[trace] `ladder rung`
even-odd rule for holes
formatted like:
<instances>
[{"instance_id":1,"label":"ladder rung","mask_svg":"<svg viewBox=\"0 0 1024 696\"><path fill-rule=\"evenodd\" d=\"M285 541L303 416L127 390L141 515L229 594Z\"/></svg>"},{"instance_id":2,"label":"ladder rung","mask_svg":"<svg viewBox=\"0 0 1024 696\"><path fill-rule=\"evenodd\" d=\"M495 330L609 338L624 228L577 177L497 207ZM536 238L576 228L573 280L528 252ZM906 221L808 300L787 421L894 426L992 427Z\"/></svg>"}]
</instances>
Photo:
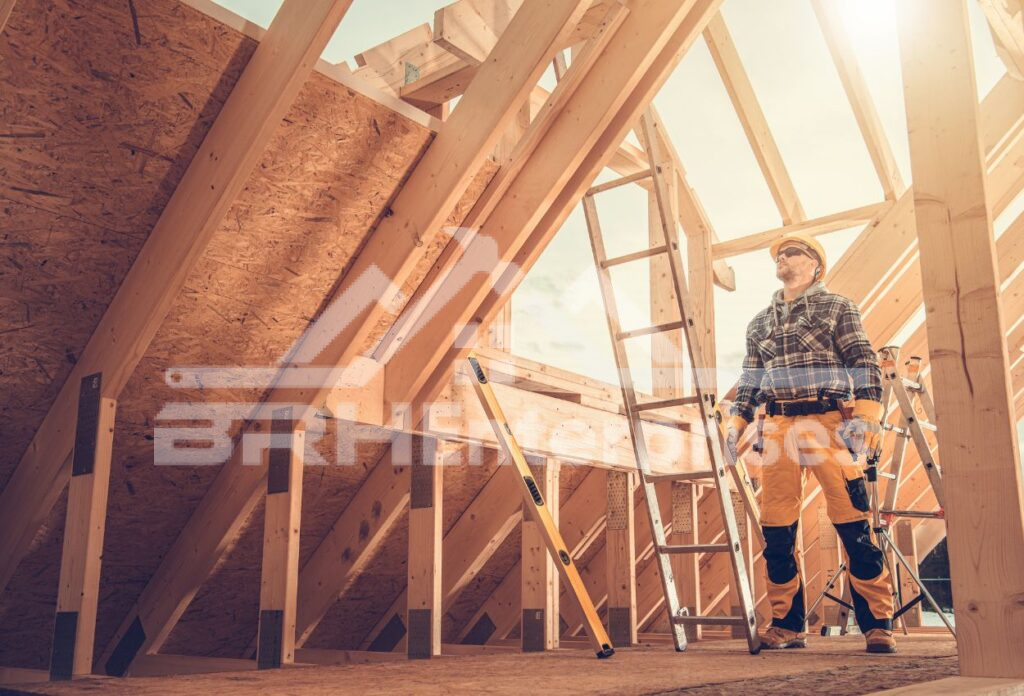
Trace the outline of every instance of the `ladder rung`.
<instances>
[{"instance_id":1,"label":"ladder rung","mask_svg":"<svg viewBox=\"0 0 1024 696\"><path fill-rule=\"evenodd\" d=\"M714 473L710 470L705 471L647 474L644 481L652 483L667 481L682 481L705 480L710 480L714 479Z\"/></svg>"},{"instance_id":2,"label":"ladder rung","mask_svg":"<svg viewBox=\"0 0 1024 696\"><path fill-rule=\"evenodd\" d=\"M592 196L602 192L635 182L652 176L652 170L648 169L613 180L593 187L588 190L586 196Z\"/></svg>"},{"instance_id":3,"label":"ladder rung","mask_svg":"<svg viewBox=\"0 0 1024 696\"><path fill-rule=\"evenodd\" d=\"M636 405L636 410L641 411L675 407L683 405L691 405L700 403L700 398L696 396L683 397L640 403Z\"/></svg>"},{"instance_id":4,"label":"ladder rung","mask_svg":"<svg viewBox=\"0 0 1024 696\"><path fill-rule=\"evenodd\" d=\"M920 392L924 390L921 383L906 378L902 378L903 384L906 389L910 391Z\"/></svg>"},{"instance_id":5,"label":"ladder rung","mask_svg":"<svg viewBox=\"0 0 1024 696\"><path fill-rule=\"evenodd\" d=\"M601 263L601 267L606 269L610 267L654 256L667 252L667 247L664 245L655 247L617 257L605 260Z\"/></svg>"},{"instance_id":6,"label":"ladder rung","mask_svg":"<svg viewBox=\"0 0 1024 696\"><path fill-rule=\"evenodd\" d=\"M728 552L730 548L729 544L685 544L681 545L663 545L657 547L659 553L709 553Z\"/></svg>"},{"instance_id":7,"label":"ladder rung","mask_svg":"<svg viewBox=\"0 0 1024 696\"><path fill-rule=\"evenodd\" d=\"M937 432L937 427L933 424L927 421L917 420L918 425L922 428L933 432Z\"/></svg>"},{"instance_id":8,"label":"ladder rung","mask_svg":"<svg viewBox=\"0 0 1024 696\"><path fill-rule=\"evenodd\" d=\"M684 615L673 617L672 622L675 624L691 624L714 625L736 625L745 626L747 621L744 617L736 616L718 616Z\"/></svg>"},{"instance_id":9,"label":"ladder rung","mask_svg":"<svg viewBox=\"0 0 1024 696\"><path fill-rule=\"evenodd\" d=\"M671 322L669 323L656 325L648 327L619 332L616 336L617 340L623 340L631 338L670 331L682 328L683 322Z\"/></svg>"}]
</instances>

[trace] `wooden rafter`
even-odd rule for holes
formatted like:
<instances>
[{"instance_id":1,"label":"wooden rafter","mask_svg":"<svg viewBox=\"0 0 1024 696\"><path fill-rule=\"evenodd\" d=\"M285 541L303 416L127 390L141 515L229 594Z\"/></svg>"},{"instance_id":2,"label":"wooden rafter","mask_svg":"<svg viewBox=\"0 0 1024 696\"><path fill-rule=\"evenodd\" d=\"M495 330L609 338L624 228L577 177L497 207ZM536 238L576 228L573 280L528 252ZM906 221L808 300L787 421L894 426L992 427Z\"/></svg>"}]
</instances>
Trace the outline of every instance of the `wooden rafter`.
<instances>
[{"instance_id":1,"label":"wooden rafter","mask_svg":"<svg viewBox=\"0 0 1024 696\"><path fill-rule=\"evenodd\" d=\"M77 385L83 376L101 371L110 396L118 396L155 335L185 281L250 174L348 8L352 0L290 0L282 6L266 36L236 84L207 135L42 422L0 498L0 524L5 531L0 540L0 589L5 587L31 539L69 478Z\"/></svg>"},{"instance_id":2,"label":"wooden rafter","mask_svg":"<svg viewBox=\"0 0 1024 696\"><path fill-rule=\"evenodd\" d=\"M984 12L992 34L997 52L1009 72L1015 79L1024 81L1024 6L1020 0L978 0Z\"/></svg>"},{"instance_id":3,"label":"wooden rafter","mask_svg":"<svg viewBox=\"0 0 1024 696\"><path fill-rule=\"evenodd\" d=\"M537 164L525 167L486 219L486 228L501 261L514 261L517 268L529 268L582 196L669 73L718 6L717 0L701 0L674 7L651 1L629 13L618 32L628 39L610 43L569 101L575 120L556 122L534 152L530 162ZM491 292L492 283L478 275L463 284L461 278L451 281L458 286L440 296L450 298L428 314L431 318L416 335L410 338L386 366L385 399L390 404L412 404L412 410L433 399L450 377L456 359L467 352L451 328L491 320L500 298ZM508 294L521 277L503 285L503 294Z\"/></svg>"},{"instance_id":4,"label":"wooden rafter","mask_svg":"<svg viewBox=\"0 0 1024 696\"><path fill-rule=\"evenodd\" d=\"M783 225L805 220L805 215L794 185L787 170L764 113L759 103L734 43L723 18L720 14L712 18L704 32L704 37L728 93L782 218Z\"/></svg>"},{"instance_id":5,"label":"wooden rafter","mask_svg":"<svg viewBox=\"0 0 1024 696\"><path fill-rule=\"evenodd\" d=\"M893 200L904 192L905 187L889 141L886 135L877 110L858 62L847 30L839 11L839 0L812 0L812 5L834 63L877 174L886 200Z\"/></svg>"}]
</instances>

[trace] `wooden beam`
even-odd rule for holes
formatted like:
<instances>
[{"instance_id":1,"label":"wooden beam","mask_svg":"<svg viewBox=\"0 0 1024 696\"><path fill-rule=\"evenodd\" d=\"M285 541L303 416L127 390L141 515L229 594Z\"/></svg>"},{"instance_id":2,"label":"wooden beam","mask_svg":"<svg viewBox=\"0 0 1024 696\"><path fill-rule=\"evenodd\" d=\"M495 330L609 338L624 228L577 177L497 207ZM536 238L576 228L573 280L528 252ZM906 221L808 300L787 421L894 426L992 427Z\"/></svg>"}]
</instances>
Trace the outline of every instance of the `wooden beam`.
<instances>
[{"instance_id":1,"label":"wooden beam","mask_svg":"<svg viewBox=\"0 0 1024 696\"><path fill-rule=\"evenodd\" d=\"M544 542L541 528L523 510L521 557L521 631L521 647L523 652L538 652L557 648L559 635L559 578L557 570ZM559 463L557 459L547 458L540 466L531 466L536 480L542 485L542 494L547 507L557 526L559 516L558 503Z\"/></svg>"},{"instance_id":2,"label":"wooden beam","mask_svg":"<svg viewBox=\"0 0 1024 696\"><path fill-rule=\"evenodd\" d=\"M893 202L886 201L856 208L809 220L804 221L714 244L712 248L714 258L722 259L768 248L776 241L789 233L798 232L816 236L867 224L878 223L880 216L893 207Z\"/></svg>"},{"instance_id":3,"label":"wooden beam","mask_svg":"<svg viewBox=\"0 0 1024 696\"><path fill-rule=\"evenodd\" d=\"M294 662L298 581L298 565L305 438L302 424L294 424L291 406L275 410L271 428L270 448L267 452L269 470L267 480L260 593L260 606L256 660L259 669L277 668Z\"/></svg>"},{"instance_id":4,"label":"wooden beam","mask_svg":"<svg viewBox=\"0 0 1024 696\"><path fill-rule=\"evenodd\" d=\"M365 287L356 284L364 278L387 280L346 325L333 336L314 331L298 346L284 372L296 364L330 367L338 378L346 366L355 360L387 312L392 311L406 282L443 233L441 229L485 161L501 132L526 98L553 55L556 44L585 9L585 0L558 0L536 11L516 17L456 109L444 124L392 204L337 287L328 304L332 305L354 287L363 289L358 299L366 298ZM240 449L237 445L201 502L109 645L109 671L122 672L139 651L156 651L251 510L267 472L264 467L242 466ZM309 404L307 412L296 416L303 421L326 399L336 378L314 387L273 389L267 402Z\"/></svg>"},{"instance_id":5,"label":"wooden beam","mask_svg":"<svg viewBox=\"0 0 1024 696\"><path fill-rule=\"evenodd\" d=\"M605 546L607 577L607 624L609 636L615 646L629 647L637 643L635 518L634 514L633 493L636 483L635 475L623 472L609 472L607 477L606 538Z\"/></svg>"},{"instance_id":6,"label":"wooden beam","mask_svg":"<svg viewBox=\"0 0 1024 696\"><path fill-rule=\"evenodd\" d=\"M5 587L35 533L70 476L75 396L81 377L101 371L109 394L115 397L121 392L163 321L184 282L250 174L348 8L352 0L288 0L278 12L266 36L247 65L85 347L0 496L0 528L6 530L0 538L0 590Z\"/></svg>"},{"instance_id":7,"label":"wooden beam","mask_svg":"<svg viewBox=\"0 0 1024 696\"><path fill-rule=\"evenodd\" d=\"M152 655L140 655L137 660L133 662L130 673L130 677L153 677L196 674L210 674L247 671L257 670L257 661L246 659L180 655L168 654L154 654Z\"/></svg>"},{"instance_id":8,"label":"wooden beam","mask_svg":"<svg viewBox=\"0 0 1024 696\"><path fill-rule=\"evenodd\" d=\"M856 57L853 45L839 10L840 4L837 0L812 0L812 6L863 138L878 177L885 199L894 200L903 193L905 186L876 107Z\"/></svg>"},{"instance_id":9,"label":"wooden beam","mask_svg":"<svg viewBox=\"0 0 1024 696\"><path fill-rule=\"evenodd\" d=\"M409 659L427 659L441 655L442 587L442 508L444 459L437 439L413 436L410 487L410 510L409 514L407 612L407 655Z\"/></svg>"},{"instance_id":10,"label":"wooden beam","mask_svg":"<svg viewBox=\"0 0 1024 696\"><path fill-rule=\"evenodd\" d=\"M975 80L966 2L933 3L923 0L906 0L897 7L918 235L935 396L937 424L944 436L943 462L951 572L957 623L959 665L962 676L1024 677L1018 647L1024 640L1024 624L1019 619L1019 597L1024 596L1024 557L1010 550L1024 548L1024 494L999 295L999 276L986 197L984 155L980 149Z\"/></svg>"},{"instance_id":11,"label":"wooden beam","mask_svg":"<svg viewBox=\"0 0 1024 696\"><path fill-rule=\"evenodd\" d=\"M508 26L512 17L521 7L522 0L462 0L437 9L434 16L433 42L471 65L478 65L482 63L496 44L501 34Z\"/></svg>"},{"instance_id":12,"label":"wooden beam","mask_svg":"<svg viewBox=\"0 0 1024 696\"><path fill-rule=\"evenodd\" d=\"M719 13L711 19L704 31L704 37L728 93L781 216L783 224L804 221L805 215L793 183L783 161L779 150L724 20Z\"/></svg>"},{"instance_id":13,"label":"wooden beam","mask_svg":"<svg viewBox=\"0 0 1024 696\"><path fill-rule=\"evenodd\" d=\"M491 52L502 34L506 31L514 15L523 5L523 0L460 0L435 11L433 34L433 42L461 59L467 64L473 66L481 64ZM611 5L617 4L622 0L595 0L587 3L588 9L575 25L572 32L558 48L563 49L582 43L591 38Z\"/></svg>"},{"instance_id":14,"label":"wooden beam","mask_svg":"<svg viewBox=\"0 0 1024 696\"><path fill-rule=\"evenodd\" d=\"M116 401L105 396L101 373L82 377L77 403L78 408L74 439L73 465L68 497L49 673L52 680L66 680L91 673L101 566L112 452Z\"/></svg>"},{"instance_id":15,"label":"wooden beam","mask_svg":"<svg viewBox=\"0 0 1024 696\"><path fill-rule=\"evenodd\" d=\"M628 440L628 425L624 416L558 398L521 390L505 384L493 383L495 394L507 412L524 416L510 420L521 441L528 444L528 453L596 465L624 471L636 471L635 455ZM472 399L472 385L456 382L438 396L425 411L421 431L442 437L497 446L496 438L487 436L490 424L479 402ZM688 455L699 450L703 442L699 435L664 423L647 423L644 435L648 445L652 470L661 473L675 473L698 470L701 464ZM694 423L688 415L681 419L684 423Z\"/></svg>"},{"instance_id":16,"label":"wooden beam","mask_svg":"<svg viewBox=\"0 0 1024 696\"><path fill-rule=\"evenodd\" d=\"M1017 80L1024 80L1024 6L1020 0L979 0L989 25L997 53L1012 77Z\"/></svg>"}]
</instances>

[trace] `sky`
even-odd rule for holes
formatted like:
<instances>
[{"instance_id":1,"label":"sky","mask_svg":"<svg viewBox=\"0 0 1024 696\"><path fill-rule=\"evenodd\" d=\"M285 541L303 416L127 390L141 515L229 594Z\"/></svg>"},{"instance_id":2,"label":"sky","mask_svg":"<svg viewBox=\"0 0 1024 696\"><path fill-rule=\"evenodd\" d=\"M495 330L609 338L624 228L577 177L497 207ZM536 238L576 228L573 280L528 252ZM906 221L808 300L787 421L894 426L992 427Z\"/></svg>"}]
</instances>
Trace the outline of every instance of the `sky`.
<instances>
[{"instance_id":1,"label":"sky","mask_svg":"<svg viewBox=\"0 0 1024 696\"><path fill-rule=\"evenodd\" d=\"M881 201L881 188L808 0L725 0L722 12L809 219ZM696 192L721 241L779 227L782 222L704 41L697 41L654 100ZM512 353L617 384L612 350L582 212L576 208L513 296ZM895 18L895 0L842 0L841 11L904 180L911 180ZM717 363L722 371L719 384L731 384L743 357L745 326L779 286L768 252L760 251L729 259L738 279L735 293L716 288ZM331 62L347 61L354 68L353 55L427 22L444 0L389 0L386 13L380 0L355 0L322 57ZM610 256L647 247L647 193L631 185L599 196L599 210ZM646 263L624 266L614 275L626 328L648 325L650 296ZM1005 73L977 2L969 3L979 98L983 98ZM282 0L217 0L221 5L266 28ZM860 230L852 229L819 237L832 264L841 256ZM629 347L632 365L650 366L649 339L636 339ZM1024 206L1023 196L995 223L998 234ZM650 369L635 370L638 388L649 390ZM616 177L607 170L598 181Z\"/></svg>"}]
</instances>

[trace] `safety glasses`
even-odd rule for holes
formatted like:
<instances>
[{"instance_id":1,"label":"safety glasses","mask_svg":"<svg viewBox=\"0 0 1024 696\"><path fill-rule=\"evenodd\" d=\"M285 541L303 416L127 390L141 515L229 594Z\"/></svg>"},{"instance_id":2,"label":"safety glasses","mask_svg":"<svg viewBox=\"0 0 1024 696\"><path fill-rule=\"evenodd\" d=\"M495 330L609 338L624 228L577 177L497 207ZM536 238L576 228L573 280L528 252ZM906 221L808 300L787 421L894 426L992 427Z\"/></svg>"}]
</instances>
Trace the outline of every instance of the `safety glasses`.
<instances>
[{"instance_id":1,"label":"safety glasses","mask_svg":"<svg viewBox=\"0 0 1024 696\"><path fill-rule=\"evenodd\" d=\"M782 257L792 257L801 255L810 257L810 254L796 246L791 246L780 250L776 257L776 262Z\"/></svg>"}]
</instances>

